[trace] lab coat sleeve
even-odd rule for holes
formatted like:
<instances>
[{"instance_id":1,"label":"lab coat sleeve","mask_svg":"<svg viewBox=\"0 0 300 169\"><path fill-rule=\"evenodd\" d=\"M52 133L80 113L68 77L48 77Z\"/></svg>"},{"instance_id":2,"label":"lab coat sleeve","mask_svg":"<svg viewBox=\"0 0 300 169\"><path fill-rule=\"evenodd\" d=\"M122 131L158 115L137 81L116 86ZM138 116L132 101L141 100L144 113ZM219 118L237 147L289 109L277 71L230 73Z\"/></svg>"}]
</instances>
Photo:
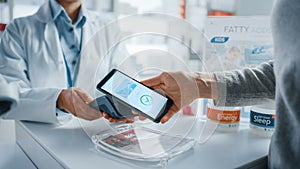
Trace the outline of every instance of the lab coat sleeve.
<instances>
[{"instance_id":1,"label":"lab coat sleeve","mask_svg":"<svg viewBox=\"0 0 300 169\"><path fill-rule=\"evenodd\" d=\"M3 116L4 119L10 119L21 120L34 121L52 123L56 123L60 122L57 117L56 112L56 100L61 90L60 89L50 88L37 88L33 89L27 88L21 88L20 91L20 100L19 105Z\"/></svg>"},{"instance_id":2,"label":"lab coat sleeve","mask_svg":"<svg viewBox=\"0 0 300 169\"><path fill-rule=\"evenodd\" d=\"M20 96L19 105L14 109L7 113L3 118L20 120L24 120L55 123L59 121L56 116L56 101L58 96L62 89L56 88L45 88L41 87L37 88L33 88L31 84L30 79L28 75L28 68L26 63L28 58L26 55L26 51L24 47L24 43L22 39L22 32L20 26L15 21L9 25L6 30L2 35L0 43L0 72L7 81L11 84L15 84L19 87Z\"/></svg>"},{"instance_id":3,"label":"lab coat sleeve","mask_svg":"<svg viewBox=\"0 0 300 169\"><path fill-rule=\"evenodd\" d=\"M255 68L245 68L241 70L237 70L221 72L216 72L215 74L217 79L218 85L219 95L219 99L216 103L216 105L221 106L245 106L261 104L275 99L275 77L273 67L273 61L262 63L262 64Z\"/></svg>"},{"instance_id":4,"label":"lab coat sleeve","mask_svg":"<svg viewBox=\"0 0 300 169\"><path fill-rule=\"evenodd\" d=\"M8 111L16 106L18 103L19 96L18 91L15 86L7 84L6 80L3 78L1 74L0 75L0 117Z\"/></svg>"}]
</instances>

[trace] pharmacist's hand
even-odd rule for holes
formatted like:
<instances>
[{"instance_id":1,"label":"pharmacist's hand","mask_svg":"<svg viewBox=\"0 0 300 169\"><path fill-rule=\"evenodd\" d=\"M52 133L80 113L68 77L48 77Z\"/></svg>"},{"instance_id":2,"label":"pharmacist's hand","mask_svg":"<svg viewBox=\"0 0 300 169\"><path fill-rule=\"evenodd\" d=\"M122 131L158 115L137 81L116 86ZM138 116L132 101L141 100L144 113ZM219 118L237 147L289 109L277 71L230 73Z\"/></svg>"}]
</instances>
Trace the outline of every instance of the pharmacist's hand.
<instances>
[{"instance_id":1,"label":"pharmacist's hand","mask_svg":"<svg viewBox=\"0 0 300 169\"><path fill-rule=\"evenodd\" d=\"M82 90L78 88L70 88L68 89L63 89L60 94L57 100L57 108L62 109L80 118L87 120L94 120L102 117L102 113L88 105L89 103L93 101L93 97L92 99L87 93Z\"/></svg>"},{"instance_id":2,"label":"pharmacist's hand","mask_svg":"<svg viewBox=\"0 0 300 169\"><path fill-rule=\"evenodd\" d=\"M215 76L213 74L203 73L190 73L180 71L182 72L164 72L160 74L160 75L150 79L142 81L142 83L166 95L173 100L174 103L169 110L165 116L161 119L161 123L165 123L167 121L182 108L190 104L194 100L198 98L211 98L211 82L216 82Z\"/></svg>"},{"instance_id":3,"label":"pharmacist's hand","mask_svg":"<svg viewBox=\"0 0 300 169\"><path fill-rule=\"evenodd\" d=\"M129 123L133 123L135 120L135 118L127 118L119 119L115 119L111 117L106 113L104 111L103 116L103 117L109 121L110 122L119 123L117 122Z\"/></svg>"}]
</instances>

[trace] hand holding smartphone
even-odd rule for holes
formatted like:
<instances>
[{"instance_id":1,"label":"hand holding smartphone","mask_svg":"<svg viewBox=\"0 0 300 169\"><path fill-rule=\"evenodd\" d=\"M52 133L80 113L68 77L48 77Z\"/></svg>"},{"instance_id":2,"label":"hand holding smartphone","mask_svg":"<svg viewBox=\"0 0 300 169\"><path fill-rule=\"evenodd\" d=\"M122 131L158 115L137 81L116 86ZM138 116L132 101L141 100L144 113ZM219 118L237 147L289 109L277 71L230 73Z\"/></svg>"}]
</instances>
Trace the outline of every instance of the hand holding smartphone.
<instances>
[{"instance_id":1,"label":"hand holding smartphone","mask_svg":"<svg viewBox=\"0 0 300 169\"><path fill-rule=\"evenodd\" d=\"M173 103L171 99L167 97L144 85L132 78L117 69L113 69L108 75L101 80L97 86L97 89L106 94L106 96L111 104L115 109L120 116L118 117L113 112L112 117L122 118L130 117L134 116L131 112L133 110L141 115L146 117L157 123L161 120L162 117L166 114ZM111 112L105 112L109 114Z\"/></svg>"}]
</instances>

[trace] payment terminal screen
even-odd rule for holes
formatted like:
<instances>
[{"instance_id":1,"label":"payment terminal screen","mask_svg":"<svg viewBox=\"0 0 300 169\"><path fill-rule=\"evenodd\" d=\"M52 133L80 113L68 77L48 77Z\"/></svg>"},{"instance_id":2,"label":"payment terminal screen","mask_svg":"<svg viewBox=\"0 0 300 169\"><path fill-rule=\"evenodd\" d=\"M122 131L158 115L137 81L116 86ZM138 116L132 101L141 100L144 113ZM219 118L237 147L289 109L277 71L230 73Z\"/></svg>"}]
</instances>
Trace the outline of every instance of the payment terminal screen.
<instances>
[{"instance_id":1,"label":"payment terminal screen","mask_svg":"<svg viewBox=\"0 0 300 169\"><path fill-rule=\"evenodd\" d=\"M168 99L167 98L152 90L146 87L132 79L121 73L117 71L116 71L112 77L102 86L102 89L110 93L114 96L120 99L129 104L135 108L143 112L153 118L156 118L159 113L166 103Z\"/></svg>"}]
</instances>

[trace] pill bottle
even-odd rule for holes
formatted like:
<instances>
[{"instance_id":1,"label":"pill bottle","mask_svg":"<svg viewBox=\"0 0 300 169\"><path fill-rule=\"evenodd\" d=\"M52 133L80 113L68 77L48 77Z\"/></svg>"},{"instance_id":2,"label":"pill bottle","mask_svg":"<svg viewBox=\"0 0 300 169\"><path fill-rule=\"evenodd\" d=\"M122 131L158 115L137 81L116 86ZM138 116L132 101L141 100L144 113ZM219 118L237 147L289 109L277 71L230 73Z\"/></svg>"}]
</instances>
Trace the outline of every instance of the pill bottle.
<instances>
[{"instance_id":1,"label":"pill bottle","mask_svg":"<svg viewBox=\"0 0 300 169\"><path fill-rule=\"evenodd\" d=\"M239 107L220 107L214 106L213 102L211 101L209 101L207 105L206 113L207 119L213 122L218 123L218 125L216 129L218 131L224 131L226 132L237 131L239 127L240 119L241 108Z\"/></svg>"},{"instance_id":2,"label":"pill bottle","mask_svg":"<svg viewBox=\"0 0 300 169\"><path fill-rule=\"evenodd\" d=\"M251 133L263 137L271 137L275 129L275 103L273 102L272 102L265 104L256 106L252 106L250 110L250 123L249 125Z\"/></svg>"}]
</instances>

